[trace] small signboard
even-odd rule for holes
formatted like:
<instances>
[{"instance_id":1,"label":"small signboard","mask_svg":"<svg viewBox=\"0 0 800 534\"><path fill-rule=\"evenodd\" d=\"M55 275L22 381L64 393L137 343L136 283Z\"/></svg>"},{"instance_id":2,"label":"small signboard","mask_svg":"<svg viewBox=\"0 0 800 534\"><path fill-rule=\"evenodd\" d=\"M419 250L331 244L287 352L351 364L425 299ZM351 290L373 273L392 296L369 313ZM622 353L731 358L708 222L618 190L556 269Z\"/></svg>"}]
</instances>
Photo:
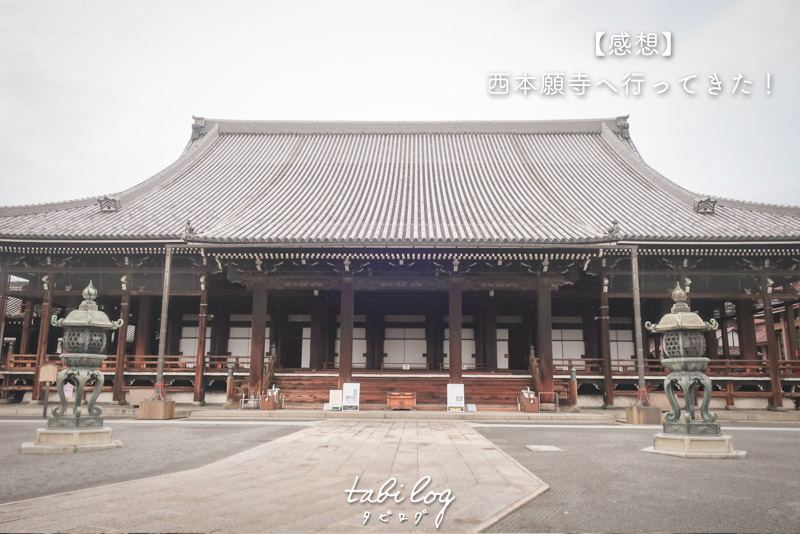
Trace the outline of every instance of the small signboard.
<instances>
[{"instance_id":1,"label":"small signboard","mask_svg":"<svg viewBox=\"0 0 800 534\"><path fill-rule=\"evenodd\" d=\"M70 399L73 397L75 387L70 383L68 382L64 384L63 389L65 396L65 398Z\"/></svg>"},{"instance_id":2,"label":"small signboard","mask_svg":"<svg viewBox=\"0 0 800 534\"><path fill-rule=\"evenodd\" d=\"M40 382L57 382L58 366L54 364L46 364L41 366L40 370L39 379Z\"/></svg>"},{"instance_id":3,"label":"small signboard","mask_svg":"<svg viewBox=\"0 0 800 534\"><path fill-rule=\"evenodd\" d=\"M329 409L333 411L338 411L342 410L342 402L343 394L342 390L330 390L329 393Z\"/></svg>"},{"instance_id":4,"label":"small signboard","mask_svg":"<svg viewBox=\"0 0 800 534\"><path fill-rule=\"evenodd\" d=\"M345 383L343 386L343 394L342 409L346 411L350 410L355 411L359 411L360 391L360 383Z\"/></svg>"},{"instance_id":5,"label":"small signboard","mask_svg":"<svg viewBox=\"0 0 800 534\"><path fill-rule=\"evenodd\" d=\"M463 412L465 407L464 396L464 384L447 384L447 409L452 412L454 411Z\"/></svg>"}]
</instances>

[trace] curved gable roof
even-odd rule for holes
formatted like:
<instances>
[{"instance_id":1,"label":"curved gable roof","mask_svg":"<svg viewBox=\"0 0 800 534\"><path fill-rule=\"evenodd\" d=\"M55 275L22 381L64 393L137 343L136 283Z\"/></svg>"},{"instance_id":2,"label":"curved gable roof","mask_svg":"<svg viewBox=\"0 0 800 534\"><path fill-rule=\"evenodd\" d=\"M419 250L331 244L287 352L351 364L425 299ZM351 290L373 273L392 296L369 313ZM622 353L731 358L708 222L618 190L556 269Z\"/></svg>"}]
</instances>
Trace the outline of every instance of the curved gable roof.
<instances>
[{"instance_id":1,"label":"curved gable roof","mask_svg":"<svg viewBox=\"0 0 800 534\"><path fill-rule=\"evenodd\" d=\"M612 119L502 122L317 122L194 120L192 140L180 158L165 170L138 185L114 195L121 207L118 211L102 212L96 198L51 204L0 208L0 238L60 240L71 239L103 240L181 239L188 219L196 232L193 242L337 245L463 245L585 243L609 241L608 230L614 220L619 223L620 239L665 241L750 240L791 240L800 238L800 208L776 206L719 199L713 215L695 213L694 203L704 198L672 183L644 163L628 136L626 117Z\"/></svg>"}]
</instances>

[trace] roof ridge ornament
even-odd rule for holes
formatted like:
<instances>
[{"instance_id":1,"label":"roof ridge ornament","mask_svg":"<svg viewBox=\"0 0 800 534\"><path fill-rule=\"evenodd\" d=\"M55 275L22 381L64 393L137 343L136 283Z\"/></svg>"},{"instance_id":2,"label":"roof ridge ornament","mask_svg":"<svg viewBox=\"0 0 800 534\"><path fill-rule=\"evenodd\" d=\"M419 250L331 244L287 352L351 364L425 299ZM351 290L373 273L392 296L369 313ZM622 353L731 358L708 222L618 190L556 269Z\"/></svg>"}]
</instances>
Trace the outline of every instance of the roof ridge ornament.
<instances>
[{"instance_id":1,"label":"roof ridge ornament","mask_svg":"<svg viewBox=\"0 0 800 534\"><path fill-rule=\"evenodd\" d=\"M621 237L620 227L618 221L612 219L611 226L606 230L607 236L610 240L617 240Z\"/></svg>"},{"instance_id":2,"label":"roof ridge ornament","mask_svg":"<svg viewBox=\"0 0 800 534\"><path fill-rule=\"evenodd\" d=\"M185 225L184 232L182 238L187 241L188 241L196 237L197 235L194 228L191 223L191 222L188 218Z\"/></svg>"},{"instance_id":3,"label":"roof ridge ornament","mask_svg":"<svg viewBox=\"0 0 800 534\"><path fill-rule=\"evenodd\" d=\"M704 199L694 201L694 212L701 214L714 214L717 201L709 196Z\"/></svg>"},{"instance_id":4,"label":"roof ridge ornament","mask_svg":"<svg viewBox=\"0 0 800 534\"><path fill-rule=\"evenodd\" d=\"M616 125L620 130L620 136L625 139L630 139L628 119L630 115L626 115L624 116L620 116L616 117Z\"/></svg>"},{"instance_id":5,"label":"roof ridge ornament","mask_svg":"<svg viewBox=\"0 0 800 534\"><path fill-rule=\"evenodd\" d=\"M102 198L98 199L100 206L101 212L117 212L121 207L121 202L119 198L110 197L106 195Z\"/></svg>"},{"instance_id":6,"label":"roof ridge ornament","mask_svg":"<svg viewBox=\"0 0 800 534\"><path fill-rule=\"evenodd\" d=\"M205 125L205 118L192 115L194 122L192 125L192 131L191 140L193 141L199 139L202 135L202 131Z\"/></svg>"}]
</instances>

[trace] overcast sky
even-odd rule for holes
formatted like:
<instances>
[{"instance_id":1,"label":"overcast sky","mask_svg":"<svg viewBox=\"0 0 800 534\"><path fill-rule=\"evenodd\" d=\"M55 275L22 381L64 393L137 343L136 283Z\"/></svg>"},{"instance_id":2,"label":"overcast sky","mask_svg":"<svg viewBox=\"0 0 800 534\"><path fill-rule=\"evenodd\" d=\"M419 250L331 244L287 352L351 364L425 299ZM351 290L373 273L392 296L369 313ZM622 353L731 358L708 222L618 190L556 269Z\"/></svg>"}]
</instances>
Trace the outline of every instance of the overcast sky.
<instances>
[{"instance_id":1,"label":"overcast sky","mask_svg":"<svg viewBox=\"0 0 800 534\"><path fill-rule=\"evenodd\" d=\"M522 120L630 116L631 134L645 160L666 177L695 192L753 201L799 205L797 124L800 110L796 24L800 17L800 1L754 1L458 1L236 1L0 0L0 178L3 184L0 205L56 201L120 191L155 174L176 159L190 137L192 115L236 119L369 120ZM585 73L593 85L582 98L567 87L564 98L514 92L515 78L527 72L540 91L542 72ZM672 57L637 55L636 34L658 33L672 31ZM595 33L605 31L604 48L616 34L631 34L631 56L595 57ZM489 95L489 73L510 73L512 90L508 97ZM621 82L627 73L643 75L642 96L625 95ZM739 73L749 80L751 96L730 93ZM722 95L710 96L708 77L716 73L722 83ZM679 80L694 74L693 95L685 94ZM656 95L658 82L669 82L669 91ZM606 80L620 92L595 83ZM771 75L770 95L766 86L767 72Z\"/></svg>"}]
</instances>

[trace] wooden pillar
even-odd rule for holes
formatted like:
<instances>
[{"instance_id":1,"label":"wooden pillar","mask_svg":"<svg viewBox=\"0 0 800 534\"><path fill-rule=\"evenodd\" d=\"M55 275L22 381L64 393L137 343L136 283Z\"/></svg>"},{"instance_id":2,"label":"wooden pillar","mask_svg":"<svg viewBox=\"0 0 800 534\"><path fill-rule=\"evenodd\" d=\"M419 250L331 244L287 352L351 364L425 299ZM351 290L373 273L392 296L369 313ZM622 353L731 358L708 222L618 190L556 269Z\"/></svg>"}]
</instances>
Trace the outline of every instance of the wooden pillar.
<instances>
[{"instance_id":1,"label":"wooden pillar","mask_svg":"<svg viewBox=\"0 0 800 534\"><path fill-rule=\"evenodd\" d=\"M171 313L169 314L167 328L167 354L176 355L180 352L180 345L181 333L183 322L183 311L177 299L173 299Z\"/></svg>"},{"instance_id":2,"label":"wooden pillar","mask_svg":"<svg viewBox=\"0 0 800 534\"><path fill-rule=\"evenodd\" d=\"M600 351L603 362L604 386L604 406L609 407L614 406L614 390L610 343L610 323L609 300L607 292L608 286L605 281L601 295L600 316Z\"/></svg>"},{"instance_id":3,"label":"wooden pillar","mask_svg":"<svg viewBox=\"0 0 800 534\"><path fill-rule=\"evenodd\" d=\"M206 336L208 313L208 293L204 275L201 278L201 290L198 317L198 326L195 369L194 394L194 402L205 404L205 395L204 374L205 370Z\"/></svg>"},{"instance_id":4,"label":"wooden pillar","mask_svg":"<svg viewBox=\"0 0 800 534\"><path fill-rule=\"evenodd\" d=\"M785 343L787 360L793 360L798 359L797 332L795 314L793 303L789 301L785 301L784 323Z\"/></svg>"},{"instance_id":5,"label":"wooden pillar","mask_svg":"<svg viewBox=\"0 0 800 534\"><path fill-rule=\"evenodd\" d=\"M484 328L484 361L487 370L496 370L498 365L497 356L497 309L496 298L491 291L485 302L483 318Z\"/></svg>"},{"instance_id":6,"label":"wooden pillar","mask_svg":"<svg viewBox=\"0 0 800 534\"><path fill-rule=\"evenodd\" d=\"M585 311L582 317L582 325L584 345L584 355L588 358L598 358L598 333L597 322L594 314L594 310L590 308L586 311Z\"/></svg>"},{"instance_id":7,"label":"wooden pillar","mask_svg":"<svg viewBox=\"0 0 800 534\"><path fill-rule=\"evenodd\" d=\"M775 333L773 312L771 295L765 292L764 297L764 313L765 327L767 342L767 358L770 377L772 394L769 400L768 409L775 410L783 406L783 400L778 361L778 345Z\"/></svg>"},{"instance_id":8,"label":"wooden pillar","mask_svg":"<svg viewBox=\"0 0 800 534\"><path fill-rule=\"evenodd\" d=\"M344 384L352 381L353 330L354 316L354 292L353 279L352 275L347 275L342 277L341 285L340 306L340 338L339 361L339 372L338 389L342 389Z\"/></svg>"},{"instance_id":9,"label":"wooden pillar","mask_svg":"<svg viewBox=\"0 0 800 534\"><path fill-rule=\"evenodd\" d=\"M454 384L458 384L462 383L462 324L463 319L462 314L462 293L463 281L459 276L452 275L449 279L449 307L448 311L449 321L449 383Z\"/></svg>"},{"instance_id":10,"label":"wooden pillar","mask_svg":"<svg viewBox=\"0 0 800 534\"><path fill-rule=\"evenodd\" d=\"M270 347L275 346L277 352L276 357L276 367L283 367L284 363L280 360L284 358L285 351L284 349L286 324L288 321L288 314L285 313L285 304L278 299L274 299L274 305L270 314Z\"/></svg>"},{"instance_id":11,"label":"wooden pillar","mask_svg":"<svg viewBox=\"0 0 800 534\"><path fill-rule=\"evenodd\" d=\"M32 299L23 299L24 311L19 350L19 354L28 354L30 350L30 343L32 319L32 314L34 306Z\"/></svg>"},{"instance_id":12,"label":"wooden pillar","mask_svg":"<svg viewBox=\"0 0 800 534\"><path fill-rule=\"evenodd\" d=\"M375 369L380 369L383 363L385 332L385 315L383 309L376 306L373 310L371 327L372 325L372 338L374 359L371 367Z\"/></svg>"},{"instance_id":13,"label":"wooden pillar","mask_svg":"<svg viewBox=\"0 0 800 534\"><path fill-rule=\"evenodd\" d=\"M327 308L326 325L327 329L325 361L334 364L337 353L336 350L336 346L338 322L337 318L338 310L336 306L328 305Z\"/></svg>"},{"instance_id":14,"label":"wooden pillar","mask_svg":"<svg viewBox=\"0 0 800 534\"><path fill-rule=\"evenodd\" d=\"M324 365L326 350L326 326L327 312L324 300L318 291L314 291L311 302L310 348L310 364L311 369L322 369Z\"/></svg>"},{"instance_id":15,"label":"wooden pillar","mask_svg":"<svg viewBox=\"0 0 800 534\"><path fill-rule=\"evenodd\" d=\"M32 395L32 400L36 401L39 400L41 389L39 381L39 375L41 366L47 363L47 351L49 335L51 309L52 303L52 291L47 283L45 286L39 330L36 365Z\"/></svg>"},{"instance_id":16,"label":"wooden pillar","mask_svg":"<svg viewBox=\"0 0 800 534\"><path fill-rule=\"evenodd\" d=\"M113 401L121 403L125 402L125 394L123 390L124 384L124 372L126 356L126 342L129 318L130 298L130 293L127 288L127 284L123 282L122 289L122 294L120 308L120 318L124 320L117 332L117 340L116 363L113 388Z\"/></svg>"},{"instance_id":17,"label":"wooden pillar","mask_svg":"<svg viewBox=\"0 0 800 534\"><path fill-rule=\"evenodd\" d=\"M540 276L537 291L537 308L536 321L537 343L536 350L542 377L542 392L554 393L554 382L552 340L552 288L550 278ZM545 399L546 402L554 402L554 400Z\"/></svg>"},{"instance_id":18,"label":"wooden pillar","mask_svg":"<svg viewBox=\"0 0 800 534\"><path fill-rule=\"evenodd\" d=\"M215 310L215 319L212 328L212 354L221 356L225 355L229 355L228 346L230 331L230 319L231 313L225 308L224 303L216 302L215 298L214 308Z\"/></svg>"},{"instance_id":19,"label":"wooden pillar","mask_svg":"<svg viewBox=\"0 0 800 534\"><path fill-rule=\"evenodd\" d=\"M6 293L8 289L9 275L3 272L0 276L0 360L2 360L4 341L5 321L7 309L7 300ZM0 399L7 399L9 395L8 389L4 389L0 391ZM10 385L10 375L6 374L3 379L3 385L7 386Z\"/></svg>"},{"instance_id":20,"label":"wooden pillar","mask_svg":"<svg viewBox=\"0 0 800 534\"><path fill-rule=\"evenodd\" d=\"M753 302L749 299L741 299L736 302L736 309L738 325L738 332L740 352L740 358L751 360L756 359L756 348L755 327L754 318L752 310Z\"/></svg>"},{"instance_id":21,"label":"wooden pillar","mask_svg":"<svg viewBox=\"0 0 800 534\"><path fill-rule=\"evenodd\" d=\"M6 294L8 289L9 275L5 273L1 273L0 276L0 360L2 355L5 325L7 302Z\"/></svg>"},{"instance_id":22,"label":"wooden pillar","mask_svg":"<svg viewBox=\"0 0 800 534\"><path fill-rule=\"evenodd\" d=\"M426 315L426 345L427 365L430 370L440 370L442 360L443 320L443 313L439 305L433 305Z\"/></svg>"},{"instance_id":23,"label":"wooden pillar","mask_svg":"<svg viewBox=\"0 0 800 534\"><path fill-rule=\"evenodd\" d=\"M721 319L720 324L721 338L723 349L723 359L730 359L730 350L728 334L728 320L723 316Z\"/></svg>"},{"instance_id":24,"label":"wooden pillar","mask_svg":"<svg viewBox=\"0 0 800 534\"><path fill-rule=\"evenodd\" d=\"M152 307L152 298L147 296L141 296L140 299L135 334L135 352L136 356L143 356L148 354L150 341L150 330Z\"/></svg>"},{"instance_id":25,"label":"wooden pillar","mask_svg":"<svg viewBox=\"0 0 800 534\"><path fill-rule=\"evenodd\" d=\"M265 332L267 324L267 297L266 280L264 276L258 276L253 280L252 289L251 333L250 348L249 391L251 396L256 396L261 393L261 384L263 376L264 356L266 348Z\"/></svg>"}]
</instances>

